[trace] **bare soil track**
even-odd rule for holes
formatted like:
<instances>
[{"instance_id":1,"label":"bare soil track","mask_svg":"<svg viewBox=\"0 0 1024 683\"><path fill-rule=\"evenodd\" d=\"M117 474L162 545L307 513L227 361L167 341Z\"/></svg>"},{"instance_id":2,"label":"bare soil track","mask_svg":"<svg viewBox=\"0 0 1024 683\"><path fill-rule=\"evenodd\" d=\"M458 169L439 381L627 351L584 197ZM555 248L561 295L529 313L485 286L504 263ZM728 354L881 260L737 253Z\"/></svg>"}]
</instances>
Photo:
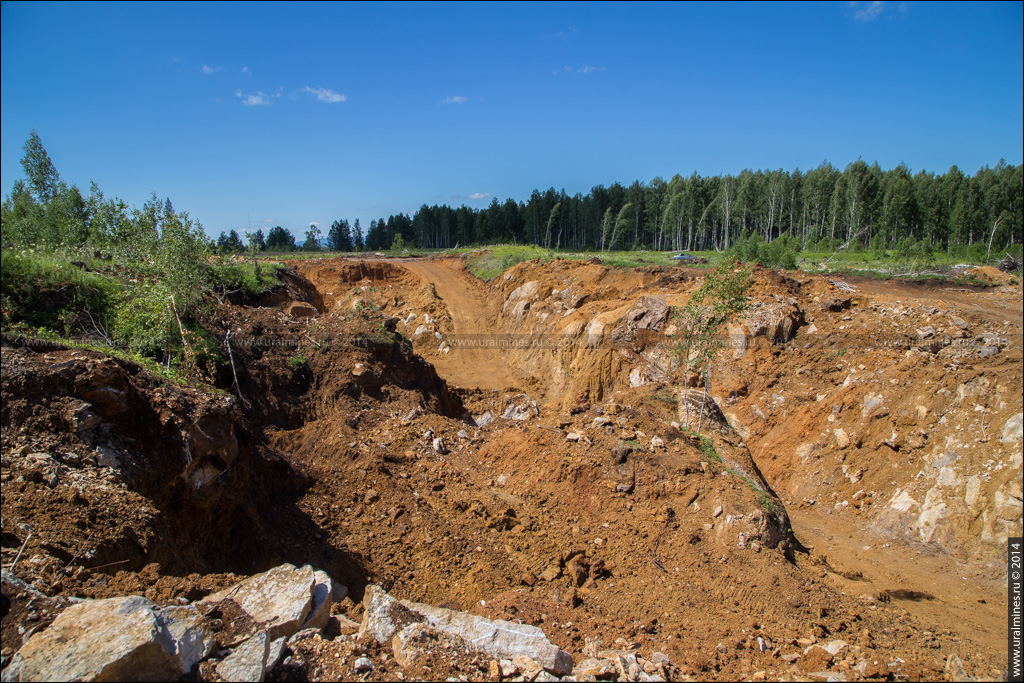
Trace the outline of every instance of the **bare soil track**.
<instances>
[{"instance_id":1,"label":"bare soil track","mask_svg":"<svg viewBox=\"0 0 1024 683\"><path fill-rule=\"evenodd\" d=\"M541 626L554 643L581 661L599 645L668 654L671 678L709 680L741 678L923 680L967 675L997 680L1005 666L1005 538L1021 532L1021 285L1006 278L976 292L872 279L851 281L852 292L823 278L757 271L749 313L730 330L732 343L715 369L700 441L685 427L702 386L684 396L673 374L671 307L684 303L704 275L699 269L611 269L586 261L522 262L488 284L469 274L462 258L328 259L301 262L284 295L224 305L219 339L231 328L243 401L162 384L138 368L97 353L3 341L3 560L6 567L26 544L13 573L47 595L93 597L142 593L157 601L200 597L243 575L286 561L320 566L352 592L336 609L358 621L364 586L376 582L398 597ZM4 664L23 639L30 595L4 582ZM304 655L313 679L355 675L338 639ZM514 335L539 342L510 349L457 344L459 336ZM452 663L416 675L488 677ZM393 660L383 659L367 679L388 679L401 672ZM320 315L289 315L293 299L308 302ZM834 655L809 646L844 641Z\"/></svg>"}]
</instances>

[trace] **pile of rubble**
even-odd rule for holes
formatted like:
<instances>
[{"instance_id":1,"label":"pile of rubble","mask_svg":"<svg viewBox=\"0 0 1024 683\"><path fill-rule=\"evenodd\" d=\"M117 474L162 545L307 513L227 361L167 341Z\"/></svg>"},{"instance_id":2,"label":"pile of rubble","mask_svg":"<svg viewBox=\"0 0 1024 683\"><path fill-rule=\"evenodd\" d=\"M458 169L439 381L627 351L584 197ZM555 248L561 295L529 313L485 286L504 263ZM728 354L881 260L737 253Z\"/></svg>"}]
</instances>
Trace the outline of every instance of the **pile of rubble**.
<instances>
[{"instance_id":1,"label":"pile of rubble","mask_svg":"<svg viewBox=\"0 0 1024 683\"><path fill-rule=\"evenodd\" d=\"M339 675L422 678L438 668L469 672L493 680L553 681L558 680L592 680L668 681L670 658L657 652L646 661L623 640L623 650L601 649L599 642L589 642L586 655L577 664L569 653L555 646L537 626L487 618L460 611L397 599L375 585L368 586L363 597L361 625L331 610L347 602L348 589L313 567L284 564L192 603L179 599L176 604L159 604L140 596L72 601L47 628L30 635L3 672L2 681L83 680L174 680L190 674L204 680L256 681L302 679L310 673L311 659L329 659L333 649Z\"/></svg>"}]
</instances>

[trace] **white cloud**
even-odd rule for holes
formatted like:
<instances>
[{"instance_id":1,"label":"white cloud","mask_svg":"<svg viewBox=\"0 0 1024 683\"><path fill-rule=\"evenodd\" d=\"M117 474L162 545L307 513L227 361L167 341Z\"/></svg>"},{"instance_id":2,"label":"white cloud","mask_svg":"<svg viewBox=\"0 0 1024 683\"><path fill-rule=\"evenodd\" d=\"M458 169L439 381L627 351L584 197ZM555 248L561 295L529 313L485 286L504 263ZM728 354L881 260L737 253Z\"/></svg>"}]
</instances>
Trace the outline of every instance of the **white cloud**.
<instances>
[{"instance_id":1,"label":"white cloud","mask_svg":"<svg viewBox=\"0 0 1024 683\"><path fill-rule=\"evenodd\" d=\"M244 105L249 106L268 105L271 103L270 96L266 95L262 90L255 93L244 93L240 90L235 90L235 96L240 99Z\"/></svg>"},{"instance_id":2,"label":"white cloud","mask_svg":"<svg viewBox=\"0 0 1024 683\"><path fill-rule=\"evenodd\" d=\"M466 199L471 200L476 200L489 198L492 196L491 193L485 193L475 192L465 197Z\"/></svg>"},{"instance_id":3,"label":"white cloud","mask_svg":"<svg viewBox=\"0 0 1024 683\"><path fill-rule=\"evenodd\" d=\"M582 74L584 75L599 72L603 72L607 70L607 68L602 66L585 65L581 67L575 67L566 65L562 68L565 73L576 74ZM563 71L554 71L555 76Z\"/></svg>"},{"instance_id":4,"label":"white cloud","mask_svg":"<svg viewBox=\"0 0 1024 683\"><path fill-rule=\"evenodd\" d=\"M463 96L458 95L446 97L443 103L446 104L462 104L466 102L468 98Z\"/></svg>"},{"instance_id":5,"label":"white cloud","mask_svg":"<svg viewBox=\"0 0 1024 683\"><path fill-rule=\"evenodd\" d=\"M213 74L221 70L223 67L211 67L203 63L201 70L203 73L208 75Z\"/></svg>"},{"instance_id":6,"label":"white cloud","mask_svg":"<svg viewBox=\"0 0 1024 683\"><path fill-rule=\"evenodd\" d=\"M249 75L251 74L250 70L248 66L243 66L241 69L241 73L244 74Z\"/></svg>"},{"instance_id":7,"label":"white cloud","mask_svg":"<svg viewBox=\"0 0 1024 683\"><path fill-rule=\"evenodd\" d=\"M883 15L894 11L905 14L909 11L910 2L889 2L882 0L874 0L867 2L862 2L852 1L848 3L849 8L854 9L853 16L856 21L865 22L873 21Z\"/></svg>"},{"instance_id":8,"label":"white cloud","mask_svg":"<svg viewBox=\"0 0 1024 683\"><path fill-rule=\"evenodd\" d=\"M312 95L321 102L328 103L336 103L345 102L347 98L344 94L338 93L332 90L324 88L306 86L300 91Z\"/></svg>"}]
</instances>

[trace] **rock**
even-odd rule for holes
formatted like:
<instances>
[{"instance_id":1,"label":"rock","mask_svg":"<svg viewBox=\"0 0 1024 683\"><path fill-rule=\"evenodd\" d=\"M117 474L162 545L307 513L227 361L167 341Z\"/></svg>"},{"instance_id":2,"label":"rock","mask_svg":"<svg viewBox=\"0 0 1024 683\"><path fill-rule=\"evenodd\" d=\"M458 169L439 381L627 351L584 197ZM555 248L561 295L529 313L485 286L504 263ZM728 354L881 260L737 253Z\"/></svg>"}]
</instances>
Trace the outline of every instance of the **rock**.
<instances>
[{"instance_id":1,"label":"rock","mask_svg":"<svg viewBox=\"0 0 1024 683\"><path fill-rule=\"evenodd\" d=\"M342 593L347 596L347 588L341 585L339 589L327 573L317 569L313 574L314 582L312 590L312 602L309 614L300 628L311 628L324 629L330 616L331 607L335 600L333 595Z\"/></svg>"},{"instance_id":2,"label":"rock","mask_svg":"<svg viewBox=\"0 0 1024 683\"><path fill-rule=\"evenodd\" d=\"M712 516L716 518L723 514L724 510L722 505L717 505L712 514Z\"/></svg>"},{"instance_id":3,"label":"rock","mask_svg":"<svg viewBox=\"0 0 1024 683\"><path fill-rule=\"evenodd\" d=\"M965 681L969 680L960 658L954 654L950 654L947 659L945 670L950 680L955 681Z\"/></svg>"},{"instance_id":4,"label":"rock","mask_svg":"<svg viewBox=\"0 0 1024 683\"><path fill-rule=\"evenodd\" d=\"M261 632L239 645L230 655L216 665L216 673L227 681L261 682L265 678L271 643L266 632ZM282 649L284 642L283 637L281 643Z\"/></svg>"},{"instance_id":5,"label":"rock","mask_svg":"<svg viewBox=\"0 0 1024 683\"><path fill-rule=\"evenodd\" d=\"M633 448L627 444L619 440L611 449L612 463L619 464L625 463L629 455L633 452Z\"/></svg>"},{"instance_id":6,"label":"rock","mask_svg":"<svg viewBox=\"0 0 1024 683\"><path fill-rule=\"evenodd\" d=\"M512 659L512 663L521 674L525 677L534 679L543 671L543 667L529 656L520 654L516 656Z\"/></svg>"},{"instance_id":7,"label":"rock","mask_svg":"<svg viewBox=\"0 0 1024 683\"><path fill-rule=\"evenodd\" d=\"M274 668L281 662L286 649L288 638L282 637L271 642L268 648L268 654L265 669L265 675L269 675Z\"/></svg>"},{"instance_id":8,"label":"rock","mask_svg":"<svg viewBox=\"0 0 1024 683\"><path fill-rule=\"evenodd\" d=\"M288 647L292 647L305 640L322 640L322 634L320 630L311 628L298 631L286 639L286 644Z\"/></svg>"},{"instance_id":9,"label":"rock","mask_svg":"<svg viewBox=\"0 0 1024 683\"><path fill-rule=\"evenodd\" d=\"M922 340L931 338L935 336L935 331L934 327L928 326L916 330L918 338Z\"/></svg>"},{"instance_id":10,"label":"rock","mask_svg":"<svg viewBox=\"0 0 1024 683\"><path fill-rule=\"evenodd\" d=\"M175 653L181 663L182 671L189 671L212 651L216 644L215 640L206 629L206 620L194 606L190 605L170 606L157 609L158 618L174 642Z\"/></svg>"},{"instance_id":11,"label":"rock","mask_svg":"<svg viewBox=\"0 0 1024 683\"><path fill-rule=\"evenodd\" d=\"M651 439L650 449L652 452L660 449L664 449L665 445L664 440L657 436L653 436Z\"/></svg>"},{"instance_id":12,"label":"rock","mask_svg":"<svg viewBox=\"0 0 1024 683\"><path fill-rule=\"evenodd\" d=\"M524 421L539 415L539 410L535 401L531 400L526 394L520 394L515 396L502 413L501 417L508 420Z\"/></svg>"},{"instance_id":13,"label":"rock","mask_svg":"<svg viewBox=\"0 0 1024 683\"><path fill-rule=\"evenodd\" d=\"M790 341L795 335L802 320L802 315L798 308L792 304L779 302L756 302L748 308L743 325L751 338L762 336L775 343L782 343Z\"/></svg>"},{"instance_id":14,"label":"rock","mask_svg":"<svg viewBox=\"0 0 1024 683\"><path fill-rule=\"evenodd\" d=\"M546 670L560 676L572 673L572 657L553 645L539 628L529 625L490 619L456 611L413 602L396 600L377 586L367 586L364 596L364 619L359 633L360 637L369 636L382 643L392 639L396 633L413 623L424 623L447 634L459 637L471 646L497 659L512 659L522 654L536 661Z\"/></svg>"},{"instance_id":15,"label":"rock","mask_svg":"<svg viewBox=\"0 0 1024 683\"><path fill-rule=\"evenodd\" d=\"M380 643L384 643L393 638L396 633L409 624L414 623L421 623L426 620L423 616L414 612L377 586L371 585L365 589L363 602L364 610L363 620L358 633L358 638L370 637Z\"/></svg>"},{"instance_id":16,"label":"rock","mask_svg":"<svg viewBox=\"0 0 1024 683\"><path fill-rule=\"evenodd\" d=\"M836 428L834 432L835 437L838 448L843 449L849 446L850 442L850 438L846 432L840 428Z\"/></svg>"},{"instance_id":17,"label":"rock","mask_svg":"<svg viewBox=\"0 0 1024 683\"><path fill-rule=\"evenodd\" d=\"M995 346L983 346L978 349L978 356L981 358L987 358L995 356L999 353L999 348Z\"/></svg>"},{"instance_id":18,"label":"rock","mask_svg":"<svg viewBox=\"0 0 1024 683\"><path fill-rule=\"evenodd\" d=\"M432 442L432 447L435 452L442 455L447 454L449 451L441 437L435 437Z\"/></svg>"},{"instance_id":19,"label":"rock","mask_svg":"<svg viewBox=\"0 0 1024 683\"><path fill-rule=\"evenodd\" d=\"M521 582L525 585L531 587L535 585L537 581L537 577L531 572L527 571L522 574L521 578Z\"/></svg>"},{"instance_id":20,"label":"rock","mask_svg":"<svg viewBox=\"0 0 1024 683\"><path fill-rule=\"evenodd\" d=\"M1024 413L1020 412L1009 418L1004 425L1000 441L1006 443L1013 443L1024 438Z\"/></svg>"},{"instance_id":21,"label":"rock","mask_svg":"<svg viewBox=\"0 0 1024 683\"><path fill-rule=\"evenodd\" d=\"M578 680L599 679L613 679L619 674L614 663L606 659L587 658L573 668L572 676Z\"/></svg>"},{"instance_id":22,"label":"rock","mask_svg":"<svg viewBox=\"0 0 1024 683\"><path fill-rule=\"evenodd\" d=\"M99 600L87 600L70 606L46 629L32 635L3 672L3 681L68 680L97 680L120 681L149 680L175 680L188 672L212 651L216 643L201 614L193 606L159 608L144 597L131 596Z\"/></svg>"},{"instance_id":23,"label":"rock","mask_svg":"<svg viewBox=\"0 0 1024 683\"><path fill-rule=\"evenodd\" d=\"M541 579L548 582L554 581L562 576L562 572L560 567L554 565L547 568L540 576Z\"/></svg>"},{"instance_id":24,"label":"rock","mask_svg":"<svg viewBox=\"0 0 1024 683\"><path fill-rule=\"evenodd\" d=\"M655 665L668 666L672 663L669 657L663 653L659 652L653 652L649 658L648 656L648 661L654 663Z\"/></svg>"},{"instance_id":25,"label":"rock","mask_svg":"<svg viewBox=\"0 0 1024 683\"><path fill-rule=\"evenodd\" d=\"M353 666L354 670L358 673L368 672L374 670L374 664L370 659L364 656L356 659Z\"/></svg>"},{"instance_id":26,"label":"rock","mask_svg":"<svg viewBox=\"0 0 1024 683\"><path fill-rule=\"evenodd\" d=\"M313 305L303 302L294 302L287 307L287 314L296 318L304 318L315 317L319 315L319 311Z\"/></svg>"},{"instance_id":27,"label":"rock","mask_svg":"<svg viewBox=\"0 0 1024 683\"><path fill-rule=\"evenodd\" d=\"M571 432L566 435L566 441L574 442L578 442L581 436L579 433Z\"/></svg>"},{"instance_id":28,"label":"rock","mask_svg":"<svg viewBox=\"0 0 1024 683\"><path fill-rule=\"evenodd\" d=\"M630 308L623 318L622 323L626 330L632 332L642 329L647 329L656 331L661 330L669 315L670 309L662 299L658 297L641 296Z\"/></svg>"},{"instance_id":29,"label":"rock","mask_svg":"<svg viewBox=\"0 0 1024 683\"><path fill-rule=\"evenodd\" d=\"M626 654L619 654L615 657L614 662L622 680L633 681L639 680L641 672L641 668L637 660L635 652Z\"/></svg>"},{"instance_id":30,"label":"rock","mask_svg":"<svg viewBox=\"0 0 1024 683\"><path fill-rule=\"evenodd\" d=\"M885 399L879 394L869 393L864 396L863 403L864 407L862 411L862 417L866 418L870 416L881 416L882 412L882 405Z\"/></svg>"},{"instance_id":31,"label":"rock","mask_svg":"<svg viewBox=\"0 0 1024 683\"><path fill-rule=\"evenodd\" d=\"M539 281L530 281L513 290L510 294L503 308L523 299L527 299L533 296L537 291L540 284Z\"/></svg>"},{"instance_id":32,"label":"rock","mask_svg":"<svg viewBox=\"0 0 1024 683\"><path fill-rule=\"evenodd\" d=\"M848 647L848 642L841 640L831 640L819 646L834 657L840 653L840 652Z\"/></svg>"},{"instance_id":33,"label":"rock","mask_svg":"<svg viewBox=\"0 0 1024 683\"><path fill-rule=\"evenodd\" d=\"M379 500L379 493L374 489L368 489L364 496L364 504L371 504Z\"/></svg>"},{"instance_id":34,"label":"rock","mask_svg":"<svg viewBox=\"0 0 1024 683\"><path fill-rule=\"evenodd\" d=\"M967 322L961 318L953 315L947 315L948 319L955 325L962 330L967 330L969 326Z\"/></svg>"},{"instance_id":35,"label":"rock","mask_svg":"<svg viewBox=\"0 0 1024 683\"><path fill-rule=\"evenodd\" d=\"M587 569L579 564L574 560L567 565L568 573L576 587L582 587L589 577Z\"/></svg>"},{"instance_id":36,"label":"rock","mask_svg":"<svg viewBox=\"0 0 1024 683\"><path fill-rule=\"evenodd\" d=\"M493 415L488 411L483 414L479 416L475 416L472 418L475 426L480 427L484 427L493 422Z\"/></svg>"},{"instance_id":37,"label":"rock","mask_svg":"<svg viewBox=\"0 0 1024 683\"><path fill-rule=\"evenodd\" d=\"M289 564L284 564L245 580L230 588L208 596L201 602L208 604L230 599L240 606L251 618L267 631L267 636L271 641L283 636L290 636L296 632L309 615L313 604L314 571L309 565L299 568Z\"/></svg>"}]
</instances>

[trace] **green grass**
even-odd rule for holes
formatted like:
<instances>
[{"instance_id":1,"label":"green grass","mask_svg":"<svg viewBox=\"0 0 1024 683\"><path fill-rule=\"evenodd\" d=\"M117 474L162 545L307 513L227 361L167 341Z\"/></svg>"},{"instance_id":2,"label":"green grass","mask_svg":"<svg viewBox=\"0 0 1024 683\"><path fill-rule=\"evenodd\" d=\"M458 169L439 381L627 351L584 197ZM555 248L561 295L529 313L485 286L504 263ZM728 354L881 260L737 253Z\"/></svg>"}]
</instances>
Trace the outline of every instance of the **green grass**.
<instances>
[{"instance_id":1,"label":"green grass","mask_svg":"<svg viewBox=\"0 0 1024 683\"><path fill-rule=\"evenodd\" d=\"M467 268L472 274L485 281L490 281L500 275L507 269L523 261L538 259L545 261L551 261L554 257L553 251L534 246L497 245L483 250L463 249L457 251L467 254Z\"/></svg>"},{"instance_id":2,"label":"green grass","mask_svg":"<svg viewBox=\"0 0 1024 683\"><path fill-rule=\"evenodd\" d=\"M4 322L24 322L33 327L66 328L71 322L71 318L86 311L97 321L107 317L125 297L125 286L119 279L88 271L62 258L31 251L4 250L0 256L0 291Z\"/></svg>"},{"instance_id":3,"label":"green grass","mask_svg":"<svg viewBox=\"0 0 1024 683\"><path fill-rule=\"evenodd\" d=\"M596 258L605 266L619 268L628 268L658 266L675 266L679 263L671 258L678 252L634 251L557 251L531 245L494 245L481 248L462 248L454 251L467 255L467 268L475 275L485 281L490 281L502 274L507 269L521 262L529 260L537 260L548 262L557 258L575 260L588 260ZM689 252L696 256L721 260L721 255L710 252Z\"/></svg>"},{"instance_id":4,"label":"green grass","mask_svg":"<svg viewBox=\"0 0 1024 683\"><path fill-rule=\"evenodd\" d=\"M713 443L710 438L699 434L691 429L683 427L680 431L685 435L691 438L698 440L700 444L699 451L711 462L722 464L723 460L721 456L715 449Z\"/></svg>"},{"instance_id":5,"label":"green grass","mask_svg":"<svg viewBox=\"0 0 1024 683\"><path fill-rule=\"evenodd\" d=\"M929 262L917 261L901 262L890 249L884 255L871 250L845 250L835 253L828 251L802 251L797 254L797 263L798 269L808 272L888 277L892 275L916 271L935 271L944 272L959 264L984 265L984 254L979 259L977 255L950 253L934 251ZM820 266L828 261L826 269Z\"/></svg>"},{"instance_id":6,"label":"green grass","mask_svg":"<svg viewBox=\"0 0 1024 683\"><path fill-rule=\"evenodd\" d=\"M260 294L278 284L277 272L286 268L284 264L268 261L259 261L258 266L259 273L251 261L243 261L222 260L211 265L211 279L214 285L221 287L223 291L233 291L240 290L252 295Z\"/></svg>"}]
</instances>

